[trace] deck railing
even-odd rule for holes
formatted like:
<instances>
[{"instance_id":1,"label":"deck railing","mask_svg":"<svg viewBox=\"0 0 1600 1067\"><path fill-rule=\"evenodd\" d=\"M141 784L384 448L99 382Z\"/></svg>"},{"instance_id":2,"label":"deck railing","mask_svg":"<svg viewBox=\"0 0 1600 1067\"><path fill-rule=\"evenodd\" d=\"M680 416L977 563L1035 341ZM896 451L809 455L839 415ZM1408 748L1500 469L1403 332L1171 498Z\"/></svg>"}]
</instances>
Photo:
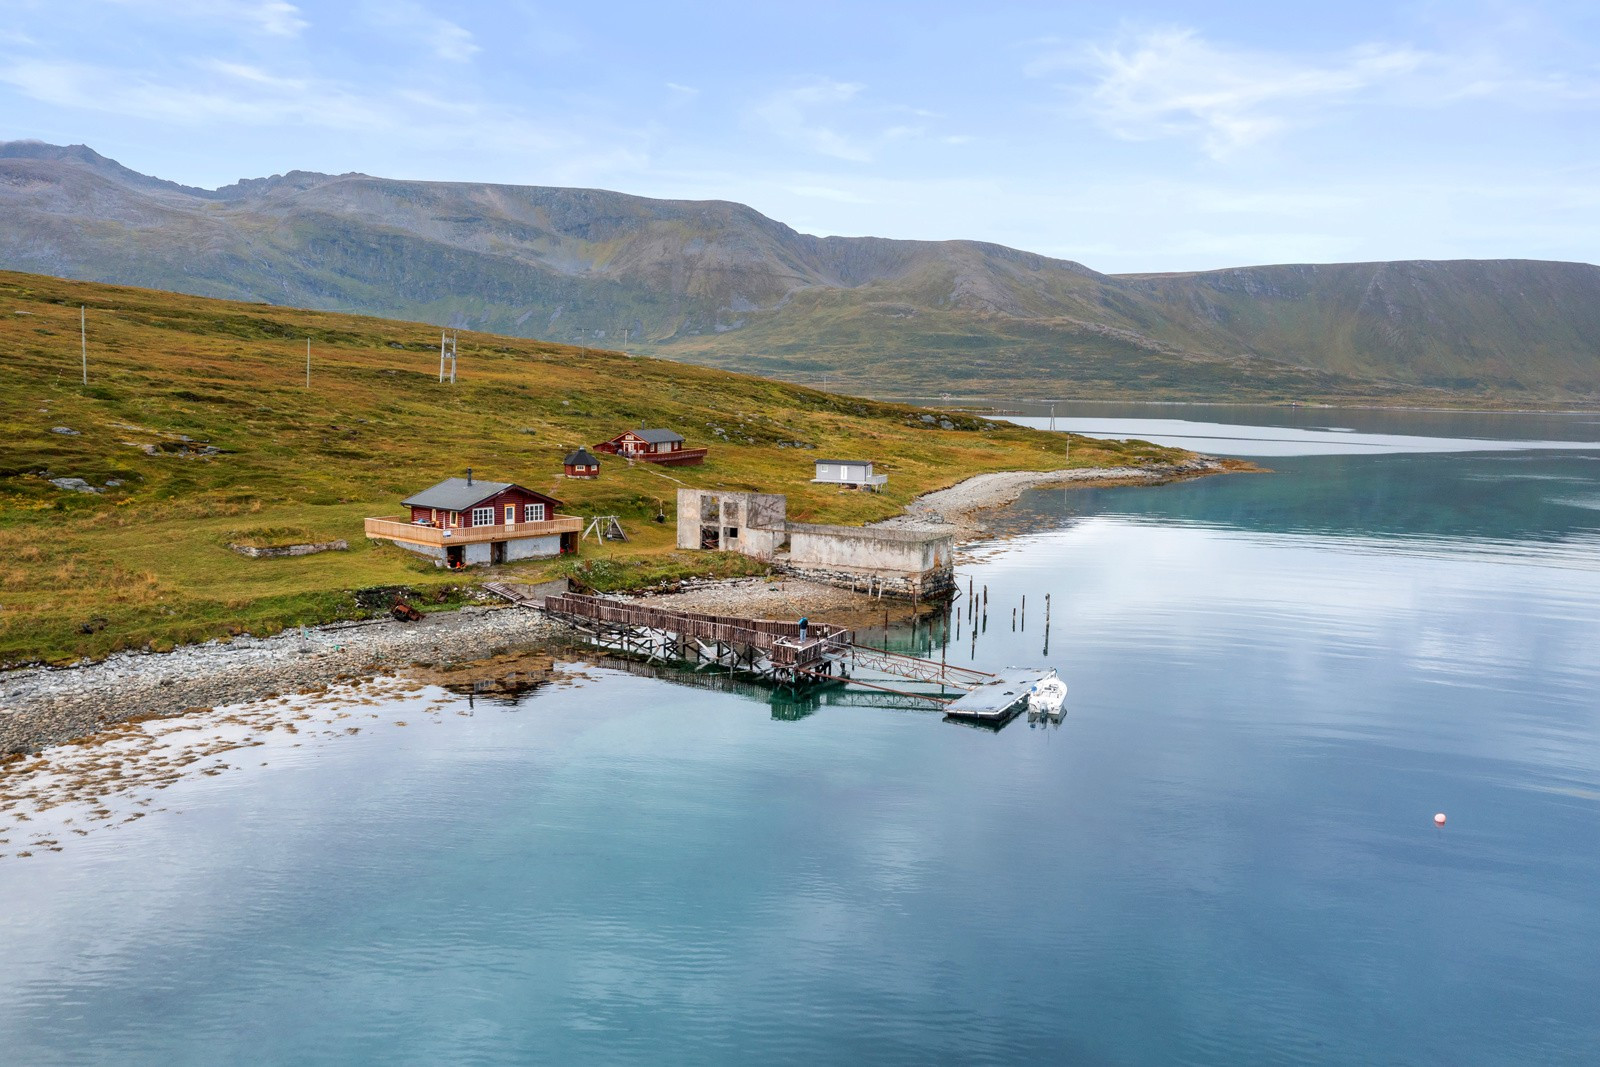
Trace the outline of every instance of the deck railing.
<instances>
[{"instance_id":1,"label":"deck railing","mask_svg":"<svg viewBox=\"0 0 1600 1067\"><path fill-rule=\"evenodd\" d=\"M454 544L480 543L582 531L583 519L573 516L557 516L549 520L508 524L493 524L482 526L445 528L409 522L402 518L365 518L366 537L401 541L438 547Z\"/></svg>"}]
</instances>

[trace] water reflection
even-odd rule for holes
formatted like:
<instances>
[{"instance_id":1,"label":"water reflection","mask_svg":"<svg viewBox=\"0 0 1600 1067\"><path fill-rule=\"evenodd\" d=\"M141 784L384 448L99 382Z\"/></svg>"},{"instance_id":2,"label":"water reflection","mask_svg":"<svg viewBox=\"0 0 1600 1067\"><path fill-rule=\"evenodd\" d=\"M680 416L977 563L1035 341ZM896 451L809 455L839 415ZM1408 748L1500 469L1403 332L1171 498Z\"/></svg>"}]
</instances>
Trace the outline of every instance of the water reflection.
<instances>
[{"instance_id":1,"label":"water reflection","mask_svg":"<svg viewBox=\"0 0 1600 1067\"><path fill-rule=\"evenodd\" d=\"M1464 542L1475 551L1525 558L1559 558L1562 565L1585 566L1594 561L1600 532L1600 511L1586 505L1600 472L1595 454L1503 454L1290 458L1273 461L1273 474L1216 477L1161 487L1043 491L1028 494L998 519L1001 528L1018 531L1106 516L1165 524L1175 522L1268 534L1345 538L1361 542L1404 541L1423 551L1455 550Z\"/></svg>"}]
</instances>

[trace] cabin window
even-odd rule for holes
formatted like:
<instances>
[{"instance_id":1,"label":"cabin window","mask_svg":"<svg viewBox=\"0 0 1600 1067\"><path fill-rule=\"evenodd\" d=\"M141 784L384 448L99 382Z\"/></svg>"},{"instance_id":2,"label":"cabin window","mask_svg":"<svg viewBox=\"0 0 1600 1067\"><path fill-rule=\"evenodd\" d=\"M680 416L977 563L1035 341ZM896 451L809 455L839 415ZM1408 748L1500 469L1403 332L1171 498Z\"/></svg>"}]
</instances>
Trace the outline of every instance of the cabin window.
<instances>
[{"instance_id":1,"label":"cabin window","mask_svg":"<svg viewBox=\"0 0 1600 1067\"><path fill-rule=\"evenodd\" d=\"M515 505L505 505L504 512L505 524L509 525L513 525L516 521L515 517L516 513Z\"/></svg>"},{"instance_id":2,"label":"cabin window","mask_svg":"<svg viewBox=\"0 0 1600 1067\"><path fill-rule=\"evenodd\" d=\"M541 503L536 504L525 504L523 508L525 522L540 522L545 521L545 505Z\"/></svg>"},{"instance_id":3,"label":"cabin window","mask_svg":"<svg viewBox=\"0 0 1600 1067\"><path fill-rule=\"evenodd\" d=\"M491 506L490 507L474 508L471 513L471 525L475 527L480 526L490 525L494 523L494 510Z\"/></svg>"}]
</instances>

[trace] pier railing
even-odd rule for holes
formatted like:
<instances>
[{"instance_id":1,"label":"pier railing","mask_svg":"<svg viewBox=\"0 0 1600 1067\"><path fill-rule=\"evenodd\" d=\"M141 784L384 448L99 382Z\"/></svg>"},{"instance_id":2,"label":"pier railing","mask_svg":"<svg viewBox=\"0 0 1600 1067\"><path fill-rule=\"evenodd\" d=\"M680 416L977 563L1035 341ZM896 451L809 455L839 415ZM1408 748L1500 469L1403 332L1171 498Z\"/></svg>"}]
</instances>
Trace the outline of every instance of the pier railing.
<instances>
[{"instance_id":1,"label":"pier railing","mask_svg":"<svg viewBox=\"0 0 1600 1067\"><path fill-rule=\"evenodd\" d=\"M670 610L619 602L581 594L562 594L546 598L545 612L622 627L670 631L682 637L758 648L776 665L786 666L810 664L843 653L851 646L854 631L827 623L808 624L802 641L798 622L752 619Z\"/></svg>"}]
</instances>

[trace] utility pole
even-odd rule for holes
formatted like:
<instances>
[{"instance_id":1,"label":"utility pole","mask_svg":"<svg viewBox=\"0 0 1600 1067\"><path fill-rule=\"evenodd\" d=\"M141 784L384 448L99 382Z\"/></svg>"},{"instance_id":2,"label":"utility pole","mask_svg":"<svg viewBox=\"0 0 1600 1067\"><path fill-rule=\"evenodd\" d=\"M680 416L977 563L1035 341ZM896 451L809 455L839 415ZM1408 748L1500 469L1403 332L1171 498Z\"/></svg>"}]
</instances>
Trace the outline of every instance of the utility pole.
<instances>
[{"instance_id":1,"label":"utility pole","mask_svg":"<svg viewBox=\"0 0 1600 1067\"><path fill-rule=\"evenodd\" d=\"M311 385L311 340L308 336L306 343L305 383L308 390Z\"/></svg>"},{"instance_id":2,"label":"utility pole","mask_svg":"<svg viewBox=\"0 0 1600 1067\"><path fill-rule=\"evenodd\" d=\"M82 382L86 387L88 383L87 374L86 322L86 306L80 304L80 335L82 366Z\"/></svg>"},{"instance_id":3,"label":"utility pole","mask_svg":"<svg viewBox=\"0 0 1600 1067\"><path fill-rule=\"evenodd\" d=\"M439 382L444 383L446 379L446 366L448 361L449 384L455 384L456 376L457 340L454 330L447 333L441 330L441 340Z\"/></svg>"}]
</instances>

